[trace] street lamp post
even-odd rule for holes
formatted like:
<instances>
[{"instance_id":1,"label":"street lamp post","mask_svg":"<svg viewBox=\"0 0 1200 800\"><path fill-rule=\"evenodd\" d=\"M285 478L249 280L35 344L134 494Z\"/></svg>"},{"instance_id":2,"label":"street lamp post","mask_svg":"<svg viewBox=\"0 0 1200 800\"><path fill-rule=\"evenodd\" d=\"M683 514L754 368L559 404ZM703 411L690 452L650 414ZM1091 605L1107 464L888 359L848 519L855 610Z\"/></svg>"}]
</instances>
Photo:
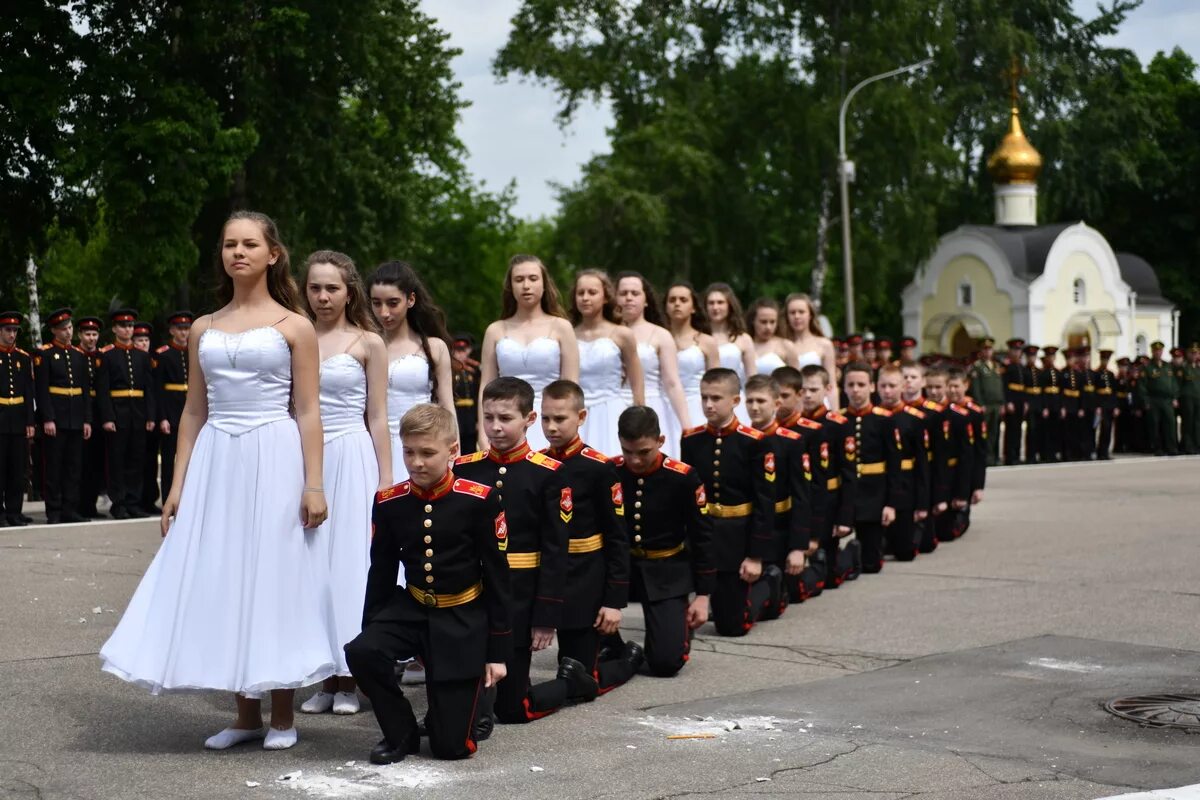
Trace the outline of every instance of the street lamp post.
<instances>
[{"instance_id":1,"label":"street lamp post","mask_svg":"<svg viewBox=\"0 0 1200 800\"><path fill-rule=\"evenodd\" d=\"M845 122L848 105L855 95L868 84L891 77L913 72L931 64L934 59L930 58L915 63L872 76L858 83L846 95L839 110L839 134L838 165L841 199L844 281L847 329L850 333L857 328L855 308L851 243L849 195L848 185L854 178L854 163L848 160L846 150Z\"/></svg>"}]
</instances>

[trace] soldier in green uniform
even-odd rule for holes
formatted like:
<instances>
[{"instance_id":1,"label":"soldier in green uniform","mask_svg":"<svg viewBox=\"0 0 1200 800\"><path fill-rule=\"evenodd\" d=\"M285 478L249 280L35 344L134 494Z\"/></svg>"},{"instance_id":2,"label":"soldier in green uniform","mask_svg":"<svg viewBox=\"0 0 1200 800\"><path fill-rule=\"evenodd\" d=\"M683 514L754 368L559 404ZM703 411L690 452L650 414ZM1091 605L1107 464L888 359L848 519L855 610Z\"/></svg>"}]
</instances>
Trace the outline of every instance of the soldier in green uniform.
<instances>
[{"instance_id":1,"label":"soldier in green uniform","mask_svg":"<svg viewBox=\"0 0 1200 800\"><path fill-rule=\"evenodd\" d=\"M1000 366L994 359L994 340L990 337L979 340L979 356L967 372L974 401L984 408L987 427L993 433L989 438L989 465L994 465L999 461L1000 429L1000 421L1005 402L1004 386Z\"/></svg>"},{"instance_id":2,"label":"soldier in green uniform","mask_svg":"<svg viewBox=\"0 0 1200 800\"><path fill-rule=\"evenodd\" d=\"M1163 360L1164 342L1156 341L1151 344L1152 357L1144 369L1139 389L1145 399L1148 446L1150 451L1157 456L1178 454L1175 410L1178 406L1178 388L1172 366Z\"/></svg>"},{"instance_id":3,"label":"soldier in green uniform","mask_svg":"<svg viewBox=\"0 0 1200 800\"><path fill-rule=\"evenodd\" d=\"M1182 419L1182 452L1189 454L1200 454L1200 343L1193 341L1188 350L1188 360L1180 370L1180 407Z\"/></svg>"}]
</instances>

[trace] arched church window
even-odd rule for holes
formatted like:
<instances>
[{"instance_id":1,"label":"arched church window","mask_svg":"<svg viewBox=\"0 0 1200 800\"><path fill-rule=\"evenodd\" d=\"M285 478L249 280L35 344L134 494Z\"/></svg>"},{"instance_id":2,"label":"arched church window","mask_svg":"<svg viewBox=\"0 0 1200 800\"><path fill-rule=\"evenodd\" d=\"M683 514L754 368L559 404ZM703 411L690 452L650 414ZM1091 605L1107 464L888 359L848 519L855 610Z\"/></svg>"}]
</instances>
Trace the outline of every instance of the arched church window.
<instances>
[{"instance_id":1,"label":"arched church window","mask_svg":"<svg viewBox=\"0 0 1200 800\"><path fill-rule=\"evenodd\" d=\"M973 304L973 288L970 282L964 281L958 285L958 306L964 308L970 308Z\"/></svg>"},{"instance_id":2,"label":"arched church window","mask_svg":"<svg viewBox=\"0 0 1200 800\"><path fill-rule=\"evenodd\" d=\"M1073 293L1074 303L1077 305L1086 305L1086 286L1084 281L1082 278L1078 278L1074 281L1073 288Z\"/></svg>"},{"instance_id":3,"label":"arched church window","mask_svg":"<svg viewBox=\"0 0 1200 800\"><path fill-rule=\"evenodd\" d=\"M1144 355L1148 355L1147 338L1144 334L1138 334L1135 341L1135 345L1136 355L1140 356Z\"/></svg>"}]
</instances>

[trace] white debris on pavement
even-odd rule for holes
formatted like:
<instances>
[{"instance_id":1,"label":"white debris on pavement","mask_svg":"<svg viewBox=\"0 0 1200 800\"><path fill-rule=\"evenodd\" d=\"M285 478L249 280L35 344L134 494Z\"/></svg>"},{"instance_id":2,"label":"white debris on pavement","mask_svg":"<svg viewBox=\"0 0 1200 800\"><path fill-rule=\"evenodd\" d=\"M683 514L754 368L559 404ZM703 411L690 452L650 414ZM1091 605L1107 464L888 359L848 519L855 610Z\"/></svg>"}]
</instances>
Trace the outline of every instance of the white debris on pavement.
<instances>
[{"instance_id":1,"label":"white debris on pavement","mask_svg":"<svg viewBox=\"0 0 1200 800\"><path fill-rule=\"evenodd\" d=\"M534 765L529 768L531 772L544 772L544 767Z\"/></svg>"}]
</instances>

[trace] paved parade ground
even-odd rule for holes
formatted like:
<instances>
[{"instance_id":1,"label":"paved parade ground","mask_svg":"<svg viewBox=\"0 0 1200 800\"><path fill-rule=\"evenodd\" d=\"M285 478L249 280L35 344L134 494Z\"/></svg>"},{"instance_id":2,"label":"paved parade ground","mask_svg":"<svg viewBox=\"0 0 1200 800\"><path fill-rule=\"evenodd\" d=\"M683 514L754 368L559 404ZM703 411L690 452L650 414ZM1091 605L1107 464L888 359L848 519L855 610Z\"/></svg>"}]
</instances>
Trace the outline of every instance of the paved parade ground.
<instances>
[{"instance_id":1,"label":"paved parade ground","mask_svg":"<svg viewBox=\"0 0 1200 800\"><path fill-rule=\"evenodd\" d=\"M232 698L218 694L153 697L100 672L97 655L159 542L156 520L0 530L0 687L0 798L432 798L745 798L765 796L859 799L1012 800L1023 798L1096 798L1200 783L1200 740L1183 731L1143 728L1104 712L1103 702L1125 694L1200 693L1200 523L1200 458L1176 458L993 470L968 536L910 564L895 564L798 607L740 640L718 639L708 624L698 632L691 661L676 679L642 677L589 705L570 708L530 726L501 727L470 762L438 762L424 753L392 767L371 767L365 757L379 735L369 711L350 718L297 715L301 743L289 752L267 753L254 744L223 753L205 752L201 742L232 720ZM542 654L535 679L550 675L551 655ZM641 630L640 613L629 611L626 628Z\"/></svg>"}]
</instances>

